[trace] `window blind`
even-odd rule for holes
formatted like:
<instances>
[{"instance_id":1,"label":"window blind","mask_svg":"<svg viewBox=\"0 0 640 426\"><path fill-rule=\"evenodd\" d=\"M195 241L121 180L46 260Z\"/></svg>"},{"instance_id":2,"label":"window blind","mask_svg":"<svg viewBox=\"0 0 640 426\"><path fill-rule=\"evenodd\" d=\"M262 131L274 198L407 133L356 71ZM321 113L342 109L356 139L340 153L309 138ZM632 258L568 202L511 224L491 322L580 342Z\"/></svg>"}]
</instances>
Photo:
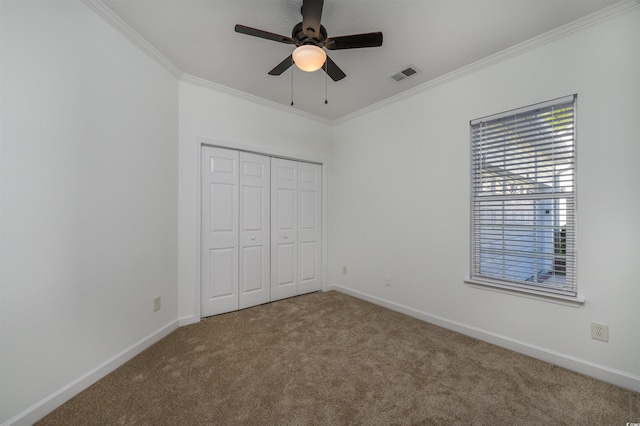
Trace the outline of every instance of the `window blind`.
<instances>
[{"instance_id":1,"label":"window blind","mask_svg":"<svg viewBox=\"0 0 640 426\"><path fill-rule=\"evenodd\" d=\"M526 288L572 296L576 296L576 128L575 121L576 95L472 121L471 126L472 201L471 222L471 278L490 281L503 285Z\"/></svg>"}]
</instances>

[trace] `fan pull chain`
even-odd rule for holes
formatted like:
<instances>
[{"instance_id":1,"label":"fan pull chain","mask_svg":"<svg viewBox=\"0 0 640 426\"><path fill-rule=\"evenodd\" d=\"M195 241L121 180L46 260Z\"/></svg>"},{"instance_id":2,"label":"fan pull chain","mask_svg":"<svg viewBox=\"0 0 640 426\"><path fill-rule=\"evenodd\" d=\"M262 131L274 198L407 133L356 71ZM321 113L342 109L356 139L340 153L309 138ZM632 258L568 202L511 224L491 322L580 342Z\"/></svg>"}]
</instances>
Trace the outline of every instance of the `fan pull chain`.
<instances>
[{"instance_id":1,"label":"fan pull chain","mask_svg":"<svg viewBox=\"0 0 640 426\"><path fill-rule=\"evenodd\" d=\"M295 105L294 104L293 98L294 96L294 83L293 79L294 69L294 62L292 57L291 62L291 106Z\"/></svg>"},{"instance_id":2,"label":"fan pull chain","mask_svg":"<svg viewBox=\"0 0 640 426\"><path fill-rule=\"evenodd\" d=\"M328 72L327 74L328 66L328 61L325 61L325 101L325 102L323 103L328 104L328 98L327 94L328 88L327 90L328 84Z\"/></svg>"}]
</instances>

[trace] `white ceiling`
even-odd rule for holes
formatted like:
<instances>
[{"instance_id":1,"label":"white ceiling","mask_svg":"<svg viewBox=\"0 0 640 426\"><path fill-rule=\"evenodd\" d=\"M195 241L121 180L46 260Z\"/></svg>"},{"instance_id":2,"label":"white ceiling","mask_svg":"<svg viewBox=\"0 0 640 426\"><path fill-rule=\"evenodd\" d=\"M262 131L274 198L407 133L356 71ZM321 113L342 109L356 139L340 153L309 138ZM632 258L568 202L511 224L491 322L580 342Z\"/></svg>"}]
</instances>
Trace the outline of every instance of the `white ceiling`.
<instances>
[{"instance_id":1,"label":"white ceiling","mask_svg":"<svg viewBox=\"0 0 640 426\"><path fill-rule=\"evenodd\" d=\"M575 28L577 20L589 22L636 4L638 0L619 2L615 0L325 0L322 21L330 37L366 32L383 31L384 41L381 47L327 52L348 76L337 83L325 78L324 72L305 73L293 67L294 108L330 120L335 120L372 105L546 33L542 40L563 31L558 27ZM234 32L234 24L241 24L290 37L293 26L301 21L301 0L101 0L84 0L89 4L115 14L189 78L194 77L289 107L292 87L292 74L290 70L278 77L266 74L291 53L294 46L279 43ZM410 65L416 66L420 73L399 82L389 78ZM326 79L329 103L324 105Z\"/></svg>"}]
</instances>

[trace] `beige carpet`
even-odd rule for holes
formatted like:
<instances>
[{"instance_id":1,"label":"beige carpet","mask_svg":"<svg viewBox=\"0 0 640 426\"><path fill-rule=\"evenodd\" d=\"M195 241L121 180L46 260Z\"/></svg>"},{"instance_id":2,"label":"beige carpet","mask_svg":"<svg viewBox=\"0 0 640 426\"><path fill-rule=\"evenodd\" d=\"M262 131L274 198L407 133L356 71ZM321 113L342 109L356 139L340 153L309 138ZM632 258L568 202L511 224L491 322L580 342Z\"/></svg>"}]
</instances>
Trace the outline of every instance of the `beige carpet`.
<instances>
[{"instance_id":1,"label":"beige carpet","mask_svg":"<svg viewBox=\"0 0 640 426\"><path fill-rule=\"evenodd\" d=\"M336 292L305 295L241 311L209 318L197 324L180 328L59 408L38 423L42 425L107 425L128 424L151 425L383 425L395 424L450 425L624 425L628 422L640 422L640 394L617 387L420 321Z\"/></svg>"}]
</instances>

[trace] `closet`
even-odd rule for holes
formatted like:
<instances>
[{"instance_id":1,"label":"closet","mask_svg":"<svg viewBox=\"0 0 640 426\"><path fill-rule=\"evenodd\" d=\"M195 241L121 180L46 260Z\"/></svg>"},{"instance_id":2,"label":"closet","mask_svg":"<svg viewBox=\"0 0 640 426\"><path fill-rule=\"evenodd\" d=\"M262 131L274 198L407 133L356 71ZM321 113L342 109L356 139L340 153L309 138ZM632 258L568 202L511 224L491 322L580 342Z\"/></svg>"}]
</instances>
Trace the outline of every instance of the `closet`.
<instances>
[{"instance_id":1,"label":"closet","mask_svg":"<svg viewBox=\"0 0 640 426\"><path fill-rule=\"evenodd\" d=\"M322 170L321 165L277 158L223 148L203 146L201 154L202 162L201 209L201 317L228 312L321 289L322 234L321 229L322 200L321 195Z\"/></svg>"}]
</instances>

